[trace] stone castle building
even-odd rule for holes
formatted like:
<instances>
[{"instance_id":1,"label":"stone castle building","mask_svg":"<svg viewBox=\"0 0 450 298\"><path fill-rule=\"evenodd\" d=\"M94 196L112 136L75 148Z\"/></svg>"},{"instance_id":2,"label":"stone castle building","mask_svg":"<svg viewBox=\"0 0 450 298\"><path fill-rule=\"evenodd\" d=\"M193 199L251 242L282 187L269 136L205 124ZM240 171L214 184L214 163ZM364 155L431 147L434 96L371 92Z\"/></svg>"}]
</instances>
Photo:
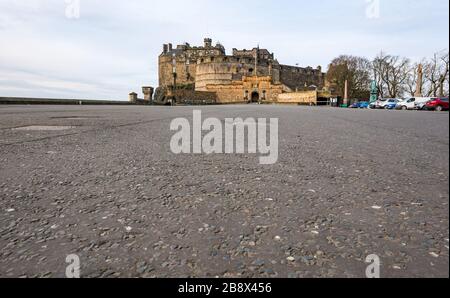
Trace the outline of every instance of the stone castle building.
<instances>
[{"instance_id":1,"label":"stone castle building","mask_svg":"<svg viewBox=\"0 0 450 298\"><path fill-rule=\"evenodd\" d=\"M159 87L156 93L156 101L163 102L170 98L180 101L190 97L192 101L199 99L204 102L225 103L247 103L251 102L266 103L307 103L317 101L318 94L325 86L325 76L320 66L316 68L308 67L304 68L295 66L282 65L275 59L274 54L265 49L255 48L251 50L243 50L233 49L232 55L227 55L224 47L219 43L213 46L212 39L206 38L202 47L192 46L187 43L174 48L171 43L163 45L163 51L159 57Z\"/></svg>"}]
</instances>

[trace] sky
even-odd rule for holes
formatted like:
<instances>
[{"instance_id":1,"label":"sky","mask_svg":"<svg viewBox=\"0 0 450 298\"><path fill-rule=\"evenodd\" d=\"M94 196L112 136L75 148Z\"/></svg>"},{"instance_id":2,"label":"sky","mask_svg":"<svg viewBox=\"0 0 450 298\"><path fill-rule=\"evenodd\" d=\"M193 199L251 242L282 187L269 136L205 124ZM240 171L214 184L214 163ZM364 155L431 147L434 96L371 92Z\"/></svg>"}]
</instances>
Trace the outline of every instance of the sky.
<instances>
[{"instance_id":1,"label":"sky","mask_svg":"<svg viewBox=\"0 0 450 298\"><path fill-rule=\"evenodd\" d=\"M230 55L232 48L247 49L259 46L273 52L280 63L285 64L316 67L320 65L325 69L332 59L342 54L364 56L371 59L382 50L390 54L405 56L417 61L449 48L449 0L443 0L262 0L169 0L0 0L0 96L126 100L130 91L141 92L141 86L158 86L158 58L164 43L202 45L205 36L223 44Z\"/></svg>"}]
</instances>

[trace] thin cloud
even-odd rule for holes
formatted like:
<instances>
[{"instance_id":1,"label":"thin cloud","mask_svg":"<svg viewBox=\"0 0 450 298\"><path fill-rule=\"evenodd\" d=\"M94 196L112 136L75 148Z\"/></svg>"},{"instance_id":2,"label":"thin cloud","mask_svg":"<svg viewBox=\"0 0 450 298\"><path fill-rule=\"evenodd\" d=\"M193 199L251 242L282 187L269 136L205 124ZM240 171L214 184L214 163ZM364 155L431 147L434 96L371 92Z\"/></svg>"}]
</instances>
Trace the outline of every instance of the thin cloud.
<instances>
[{"instance_id":1,"label":"thin cloud","mask_svg":"<svg viewBox=\"0 0 450 298\"><path fill-rule=\"evenodd\" d=\"M210 37L226 46L229 54L232 48L251 48L258 44L274 52L281 63L316 67L320 65L325 69L330 60L341 54L351 54L372 57L382 49L391 53L418 59L448 47L448 0L414 1L401 0L393 1L381 1L380 19L368 20L365 15L366 0L326 0L314 2L309 1L231 0L224 2L197 0L188 3L184 0L158 1L130 0L81 0L80 19L69 19L65 17L66 2L62 0L0 0L0 96L44 96L125 99L130 91L139 91L142 85L158 86L157 61L163 43L171 42L175 44L186 42L197 45L201 44L203 37Z\"/></svg>"}]
</instances>

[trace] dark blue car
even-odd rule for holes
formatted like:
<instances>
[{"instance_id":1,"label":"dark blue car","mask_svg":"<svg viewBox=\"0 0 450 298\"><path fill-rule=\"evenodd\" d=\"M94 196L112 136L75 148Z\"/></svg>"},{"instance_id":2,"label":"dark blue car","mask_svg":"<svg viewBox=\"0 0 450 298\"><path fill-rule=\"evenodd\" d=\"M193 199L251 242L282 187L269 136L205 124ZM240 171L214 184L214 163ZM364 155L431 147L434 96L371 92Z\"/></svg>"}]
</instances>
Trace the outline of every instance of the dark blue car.
<instances>
[{"instance_id":1,"label":"dark blue car","mask_svg":"<svg viewBox=\"0 0 450 298\"><path fill-rule=\"evenodd\" d=\"M358 109L365 109L369 108L369 103L367 102L356 102L358 103L353 103L353 104L349 106L349 108Z\"/></svg>"},{"instance_id":2,"label":"dark blue car","mask_svg":"<svg viewBox=\"0 0 450 298\"><path fill-rule=\"evenodd\" d=\"M369 104L371 103L368 102L360 102L359 104L359 108L363 109L367 109L369 108Z\"/></svg>"},{"instance_id":3,"label":"dark blue car","mask_svg":"<svg viewBox=\"0 0 450 298\"><path fill-rule=\"evenodd\" d=\"M385 105L384 108L390 110L396 109L397 105L399 102L399 100L397 99L389 99Z\"/></svg>"}]
</instances>

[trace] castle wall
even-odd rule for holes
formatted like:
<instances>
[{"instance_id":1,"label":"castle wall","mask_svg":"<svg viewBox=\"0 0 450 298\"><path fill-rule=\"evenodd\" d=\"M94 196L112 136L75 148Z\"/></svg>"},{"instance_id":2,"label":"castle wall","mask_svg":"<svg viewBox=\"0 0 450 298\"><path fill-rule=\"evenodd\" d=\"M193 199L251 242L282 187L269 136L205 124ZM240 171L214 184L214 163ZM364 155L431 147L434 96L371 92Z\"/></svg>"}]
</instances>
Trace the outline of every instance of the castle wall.
<instances>
[{"instance_id":1,"label":"castle wall","mask_svg":"<svg viewBox=\"0 0 450 298\"><path fill-rule=\"evenodd\" d=\"M237 65L233 65L232 63L220 62L211 62L207 63L203 63L197 64L196 75L196 91L207 91L206 85L228 85L232 83L233 73L238 71L237 69Z\"/></svg>"},{"instance_id":2,"label":"castle wall","mask_svg":"<svg viewBox=\"0 0 450 298\"><path fill-rule=\"evenodd\" d=\"M177 85L184 85L195 84L196 72L196 59L187 59L182 56L176 56L176 61ZM174 81L173 74L173 57L168 55L164 55L159 57L159 83L160 87L172 86ZM189 63L186 62L189 61Z\"/></svg>"},{"instance_id":3,"label":"castle wall","mask_svg":"<svg viewBox=\"0 0 450 298\"><path fill-rule=\"evenodd\" d=\"M245 98L243 86L241 82L234 82L233 84L219 85L207 85L206 88L207 90L216 94L217 98L217 103L224 104L233 104L246 103L249 101Z\"/></svg>"},{"instance_id":4,"label":"castle wall","mask_svg":"<svg viewBox=\"0 0 450 298\"><path fill-rule=\"evenodd\" d=\"M279 94L283 93L283 84L273 84L272 79L269 75L265 77L244 77L243 82L244 92L248 94L249 100L251 99L251 95L253 92L257 92L262 102L275 102Z\"/></svg>"},{"instance_id":5,"label":"castle wall","mask_svg":"<svg viewBox=\"0 0 450 298\"><path fill-rule=\"evenodd\" d=\"M257 93L259 97L259 102L265 103L276 102L279 95L283 93L283 85L279 84L272 84L271 77L243 77L242 81L234 81L230 84L209 84L205 86L205 90L217 93L217 102L222 104L227 103L248 103L252 98L252 93Z\"/></svg>"},{"instance_id":6,"label":"castle wall","mask_svg":"<svg viewBox=\"0 0 450 298\"><path fill-rule=\"evenodd\" d=\"M314 69L309 67L310 68L304 68L296 67L292 66L280 65L280 81L289 87L294 90L303 90L309 86L314 85L321 89L324 87L324 75L321 70L321 68Z\"/></svg>"},{"instance_id":7,"label":"castle wall","mask_svg":"<svg viewBox=\"0 0 450 298\"><path fill-rule=\"evenodd\" d=\"M303 91L301 92L296 92L279 94L277 97L277 103L286 104L312 104L316 105L317 103L318 94L317 91Z\"/></svg>"},{"instance_id":8,"label":"castle wall","mask_svg":"<svg viewBox=\"0 0 450 298\"><path fill-rule=\"evenodd\" d=\"M195 89L199 91L205 91L207 85L223 85L230 84L235 81L241 81L243 77L250 77L255 75L255 63L254 59L246 58L242 58L231 56L219 56L217 57L206 57L200 58L197 62L196 72ZM274 75L275 82L279 82L279 71L270 66L267 61L264 63L257 65L257 76L262 77Z\"/></svg>"},{"instance_id":9,"label":"castle wall","mask_svg":"<svg viewBox=\"0 0 450 298\"><path fill-rule=\"evenodd\" d=\"M295 91L310 91L313 85L315 89L321 90L325 84L325 76L320 67L315 69L311 67L303 68L295 66L280 65L271 53L264 49L241 50L233 49L233 56L227 56L222 45L212 46L212 39L205 39L204 47L192 47L188 44L180 45L174 50L171 44L164 46L164 50L159 59L159 73L160 87L165 87L169 89L173 86L173 60L175 60L175 67L177 75L176 84L183 89L194 89L201 92L216 92L218 103L238 103L252 101L251 93L256 92L260 100L268 102L278 102L280 94ZM281 100L294 103L303 101L298 93L288 97L281 96ZM255 56L259 57L256 65Z\"/></svg>"},{"instance_id":10,"label":"castle wall","mask_svg":"<svg viewBox=\"0 0 450 298\"><path fill-rule=\"evenodd\" d=\"M217 103L217 94L213 92L209 92L189 90L174 90L176 91L172 93L175 97L178 104L199 104L197 105L206 104L213 104Z\"/></svg>"},{"instance_id":11,"label":"castle wall","mask_svg":"<svg viewBox=\"0 0 450 298\"><path fill-rule=\"evenodd\" d=\"M204 46L200 47L191 47L189 44L179 45L174 49L171 44L165 44L163 47L163 52L159 57L158 66L159 64L159 86L162 87L173 86L174 77L173 76L173 61L175 60L176 71L177 75L177 85L184 85L195 84L197 60L202 57L211 57L225 55L225 50L223 46L219 44L213 47L211 39L204 39Z\"/></svg>"},{"instance_id":12,"label":"castle wall","mask_svg":"<svg viewBox=\"0 0 450 298\"><path fill-rule=\"evenodd\" d=\"M274 54L271 54L268 50L255 48L251 50L239 50L234 48L233 51L233 56L236 57L243 57L252 58L252 59L257 55L259 60L269 60L269 59L273 60L274 58Z\"/></svg>"}]
</instances>

